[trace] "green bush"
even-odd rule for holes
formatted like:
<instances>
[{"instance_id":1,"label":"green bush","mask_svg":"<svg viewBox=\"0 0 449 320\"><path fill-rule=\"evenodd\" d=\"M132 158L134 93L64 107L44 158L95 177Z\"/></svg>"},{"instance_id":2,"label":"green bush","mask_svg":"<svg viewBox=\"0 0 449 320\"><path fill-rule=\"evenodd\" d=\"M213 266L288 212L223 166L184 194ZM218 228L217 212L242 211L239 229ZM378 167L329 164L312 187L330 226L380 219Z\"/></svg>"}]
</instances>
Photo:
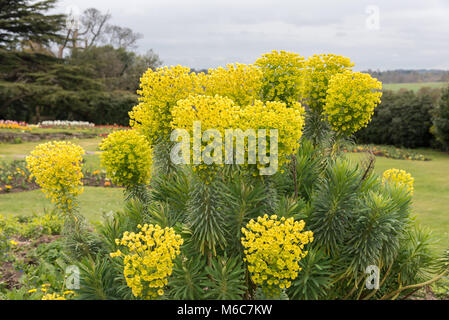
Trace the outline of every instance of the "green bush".
<instances>
[{"instance_id":1,"label":"green bush","mask_svg":"<svg viewBox=\"0 0 449 320\"><path fill-rule=\"evenodd\" d=\"M449 151L449 87L444 89L440 101L433 114L433 123L432 132L435 136L438 142L440 143L444 150Z\"/></svg>"},{"instance_id":2,"label":"green bush","mask_svg":"<svg viewBox=\"0 0 449 320\"><path fill-rule=\"evenodd\" d=\"M61 233L63 224L63 220L60 216L53 213L47 213L42 215L24 216L0 215L0 228L3 234L10 236L20 236L28 238L37 238L43 235L57 235Z\"/></svg>"},{"instance_id":3,"label":"green bush","mask_svg":"<svg viewBox=\"0 0 449 320\"><path fill-rule=\"evenodd\" d=\"M414 148L423 147L430 147L432 143L433 137L430 131L432 123L431 114L433 106L431 96L427 94L416 95L413 91L401 90L399 92L385 91L383 95L381 104L375 109L371 123L356 134L357 141L361 143L365 143L393 145L400 147Z\"/></svg>"},{"instance_id":4,"label":"green bush","mask_svg":"<svg viewBox=\"0 0 449 320\"><path fill-rule=\"evenodd\" d=\"M19 121L34 122L39 118L87 121L97 124L110 124L129 125L128 113L137 102L137 96L129 91L109 91L102 79L96 77L95 70L89 65L71 65L60 59L39 54L31 54L23 52L6 51L0 48L0 58L3 62L0 67L0 119L13 119Z\"/></svg>"}]
</instances>

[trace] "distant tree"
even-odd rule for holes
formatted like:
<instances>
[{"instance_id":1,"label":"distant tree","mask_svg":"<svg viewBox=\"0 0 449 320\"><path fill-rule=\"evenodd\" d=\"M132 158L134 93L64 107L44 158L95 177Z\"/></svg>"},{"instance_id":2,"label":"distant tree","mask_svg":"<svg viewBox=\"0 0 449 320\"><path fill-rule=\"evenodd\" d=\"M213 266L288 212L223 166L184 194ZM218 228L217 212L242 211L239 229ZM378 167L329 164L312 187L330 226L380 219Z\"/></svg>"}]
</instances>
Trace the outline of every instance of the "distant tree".
<instances>
[{"instance_id":1,"label":"distant tree","mask_svg":"<svg viewBox=\"0 0 449 320\"><path fill-rule=\"evenodd\" d=\"M77 49L82 49L86 50L95 46L104 45L110 45L116 48L121 48L128 49L135 48L137 40L141 38L142 35L133 31L129 28L113 25L108 23L111 17L110 13L103 13L95 8L87 8L83 13L79 19L79 21L74 21L66 26L64 40L60 45L58 54L59 58L63 57L64 48L70 47L73 51Z\"/></svg>"},{"instance_id":2,"label":"distant tree","mask_svg":"<svg viewBox=\"0 0 449 320\"><path fill-rule=\"evenodd\" d=\"M154 70L162 65L162 61L160 60L159 56L150 49L143 55L136 55L133 60L132 64L130 66L126 71L122 79L122 87L130 91L135 92L139 89L140 81L141 76L142 78L143 73L150 69Z\"/></svg>"},{"instance_id":3,"label":"distant tree","mask_svg":"<svg viewBox=\"0 0 449 320\"><path fill-rule=\"evenodd\" d=\"M383 94L381 104L374 110L374 114L370 123L356 134L358 142L365 143L384 144L410 148L427 147L431 145L433 137L430 131L432 124L431 114L433 109L432 97L428 94L416 95L413 91L402 89L397 92L386 90Z\"/></svg>"},{"instance_id":4,"label":"distant tree","mask_svg":"<svg viewBox=\"0 0 449 320\"><path fill-rule=\"evenodd\" d=\"M43 45L47 45L55 40L57 42L62 40L60 33L65 20L65 15L60 14L50 15L46 15L45 12L55 7L56 0L44 0L40 1L20 0L0 0L0 47L12 48L16 48L19 43L23 41L31 41Z\"/></svg>"},{"instance_id":5,"label":"distant tree","mask_svg":"<svg viewBox=\"0 0 449 320\"><path fill-rule=\"evenodd\" d=\"M93 47L80 51L74 51L68 60L70 64L81 66L82 65L87 66L94 71L95 77L103 79L106 85L109 90L125 90L134 92L138 89L141 75L149 68L154 69L161 65L160 57L151 50L143 55L138 55L133 52L128 51L124 48L117 48L107 45L108 46Z\"/></svg>"},{"instance_id":6,"label":"distant tree","mask_svg":"<svg viewBox=\"0 0 449 320\"><path fill-rule=\"evenodd\" d=\"M425 87L421 87L417 92L417 96L420 97L426 96L426 95L430 96L432 100L432 104L435 106L437 105L440 99L442 92L441 88L433 88L426 86Z\"/></svg>"},{"instance_id":7,"label":"distant tree","mask_svg":"<svg viewBox=\"0 0 449 320\"><path fill-rule=\"evenodd\" d=\"M433 123L432 132L435 136L437 140L446 151L449 151L449 86L443 90L443 92L440 101L433 114Z\"/></svg>"},{"instance_id":8,"label":"distant tree","mask_svg":"<svg viewBox=\"0 0 449 320\"><path fill-rule=\"evenodd\" d=\"M105 31L108 40L106 43L113 45L114 47L127 49L136 48L136 43L138 39L142 38L142 35L134 32L129 28L112 25L108 25Z\"/></svg>"}]
</instances>

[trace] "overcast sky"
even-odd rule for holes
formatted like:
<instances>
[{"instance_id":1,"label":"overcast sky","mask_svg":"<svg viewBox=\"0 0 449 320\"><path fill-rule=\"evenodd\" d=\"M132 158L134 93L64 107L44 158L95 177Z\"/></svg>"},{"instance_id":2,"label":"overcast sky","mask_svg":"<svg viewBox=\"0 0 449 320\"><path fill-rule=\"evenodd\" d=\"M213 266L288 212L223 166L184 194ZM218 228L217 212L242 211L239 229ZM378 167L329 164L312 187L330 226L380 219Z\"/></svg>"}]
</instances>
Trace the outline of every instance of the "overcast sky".
<instances>
[{"instance_id":1,"label":"overcast sky","mask_svg":"<svg viewBox=\"0 0 449 320\"><path fill-rule=\"evenodd\" d=\"M273 50L294 51L305 57L318 53L333 53L348 56L355 62L357 70L376 69L449 69L449 0L443 0L314 0L278 1L266 0L194 0L60 0L58 11L64 12L68 6L77 6L81 11L92 6L112 15L111 23L130 28L144 36L138 43L138 51L142 53L152 48L168 66L180 64L195 68L215 67L233 62L252 63L263 53Z\"/></svg>"}]
</instances>

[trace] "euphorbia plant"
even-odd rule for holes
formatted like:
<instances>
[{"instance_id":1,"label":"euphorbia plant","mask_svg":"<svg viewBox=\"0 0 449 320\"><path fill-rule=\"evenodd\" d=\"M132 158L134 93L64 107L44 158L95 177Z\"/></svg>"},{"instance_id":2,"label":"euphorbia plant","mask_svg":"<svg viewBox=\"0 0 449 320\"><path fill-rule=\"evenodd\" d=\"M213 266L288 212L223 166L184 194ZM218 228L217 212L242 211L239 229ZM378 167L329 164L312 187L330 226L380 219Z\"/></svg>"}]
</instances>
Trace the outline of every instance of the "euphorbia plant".
<instances>
[{"instance_id":1,"label":"euphorbia plant","mask_svg":"<svg viewBox=\"0 0 449 320\"><path fill-rule=\"evenodd\" d=\"M154 162L148 197L140 198L141 203L128 203L125 213L118 213L100 229L108 252L116 252L123 239L146 237L137 226L146 223L157 225L182 238L181 247L171 250L173 273L167 272L157 286L166 298L203 299L273 298L314 299L348 298L352 299L395 298L406 296L416 288L437 280L447 272L447 257L437 261L429 248L431 243L426 234L415 228L412 215L410 187L390 171L385 174L384 181L373 172L373 158L360 165L349 162L341 151L340 144L349 143L352 134L368 123L381 97L381 83L367 74L352 72L353 63L346 57L328 54L316 55L306 59L294 53L276 51L264 55L253 65L234 64L199 75L179 66L148 71L143 77L140 90L141 102L130 113L132 132L121 135L139 135L139 143L134 139L115 139L103 143L103 157L111 176L124 177L129 188L147 181L135 179L133 161L145 162L136 158L136 152L152 149ZM250 157L249 135L241 141L246 163L217 161L227 152L221 144L208 145L224 140L227 129L255 130L266 145L264 158L258 148L254 158ZM129 260L123 262L128 268L114 262L106 255L98 263L83 269L88 279L105 264L113 264L111 276L122 280L117 288L108 291L112 297L129 297L130 288L139 294L142 281L130 279ZM193 149L182 158L186 162L172 163L170 154L178 140L171 141L171 131L177 129L186 131L178 137L186 137L189 149L196 144L200 158L195 160ZM367 267L380 270L379 289L371 290L365 287ZM261 174L268 163L261 161L274 155L276 149L276 173L266 175ZM155 254L147 243L151 237L143 241L145 256ZM84 297L94 297L93 282L89 282ZM195 162L208 153L211 159L210 163ZM195 123L201 123L201 127L195 137ZM228 160L235 160L240 154L233 152ZM133 255L137 267L140 262L138 255ZM277 131L276 139L267 133ZM145 298L159 297L152 293ZM204 140L205 134L214 138ZM122 287L128 283L128 292ZM150 267L159 269L157 263Z\"/></svg>"}]
</instances>

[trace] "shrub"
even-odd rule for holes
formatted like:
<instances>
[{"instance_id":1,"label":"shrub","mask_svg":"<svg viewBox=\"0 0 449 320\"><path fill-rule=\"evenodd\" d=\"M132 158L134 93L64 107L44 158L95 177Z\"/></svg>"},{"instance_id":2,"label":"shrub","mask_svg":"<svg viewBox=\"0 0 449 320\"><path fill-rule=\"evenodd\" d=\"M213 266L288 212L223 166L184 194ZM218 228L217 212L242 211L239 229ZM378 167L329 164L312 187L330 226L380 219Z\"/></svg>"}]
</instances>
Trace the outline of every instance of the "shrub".
<instances>
[{"instance_id":1,"label":"shrub","mask_svg":"<svg viewBox=\"0 0 449 320\"><path fill-rule=\"evenodd\" d=\"M391 91L385 91L381 103L376 109L369 125L361 130L356 134L357 140L362 143L383 144L409 148L427 147L431 146L432 140L432 136L430 132L431 124L432 98L428 95L417 96L413 91L402 90L396 93Z\"/></svg>"},{"instance_id":2,"label":"shrub","mask_svg":"<svg viewBox=\"0 0 449 320\"><path fill-rule=\"evenodd\" d=\"M437 107L436 107L432 117L433 123L432 132L435 136L437 140L446 151L449 151L449 87L444 89L440 99Z\"/></svg>"},{"instance_id":3,"label":"shrub","mask_svg":"<svg viewBox=\"0 0 449 320\"><path fill-rule=\"evenodd\" d=\"M341 146L348 144L351 135L368 121L378 101L380 84L371 77L349 71L352 65L348 58L331 55L312 56L303 64L299 55L281 52L265 55L256 66L262 71L263 80L258 99L248 105L238 105L233 99L252 101L255 91L247 95L238 88L256 88L254 81L258 73L252 66L238 66L198 75L181 66L150 71L142 78L141 103L130 113L133 130L113 133L102 144L104 163L110 175L137 195L128 201L124 211L107 217L97 232L74 233L69 248L77 249L75 258L82 271L82 287L79 291L82 298L107 299L129 298L146 299L252 299L263 298L302 299L396 299L412 294L414 289L439 280L449 271L449 256L442 256L439 261L432 252L429 234L417 230L412 215L411 177L403 172L387 171L384 184L381 177L373 173L371 164L354 165L343 156ZM227 128L279 129L279 170L273 175L260 175L251 167L234 163L214 165L211 171L205 163L199 172L196 164L172 165L169 171L158 170L148 187L151 163L170 162L169 130L181 128L191 132L194 120L201 120L205 129L217 129L220 133ZM379 290L366 290L367 268L377 267L382 275ZM337 120L332 116L335 109L338 114L343 106L351 113L351 119ZM307 109L306 115L297 99L302 91ZM208 87L202 86L216 76L218 80ZM272 68L279 68L280 76L270 73ZM300 91L295 85L302 83ZM228 80L232 84L224 88Z\"/></svg>"}]
</instances>

